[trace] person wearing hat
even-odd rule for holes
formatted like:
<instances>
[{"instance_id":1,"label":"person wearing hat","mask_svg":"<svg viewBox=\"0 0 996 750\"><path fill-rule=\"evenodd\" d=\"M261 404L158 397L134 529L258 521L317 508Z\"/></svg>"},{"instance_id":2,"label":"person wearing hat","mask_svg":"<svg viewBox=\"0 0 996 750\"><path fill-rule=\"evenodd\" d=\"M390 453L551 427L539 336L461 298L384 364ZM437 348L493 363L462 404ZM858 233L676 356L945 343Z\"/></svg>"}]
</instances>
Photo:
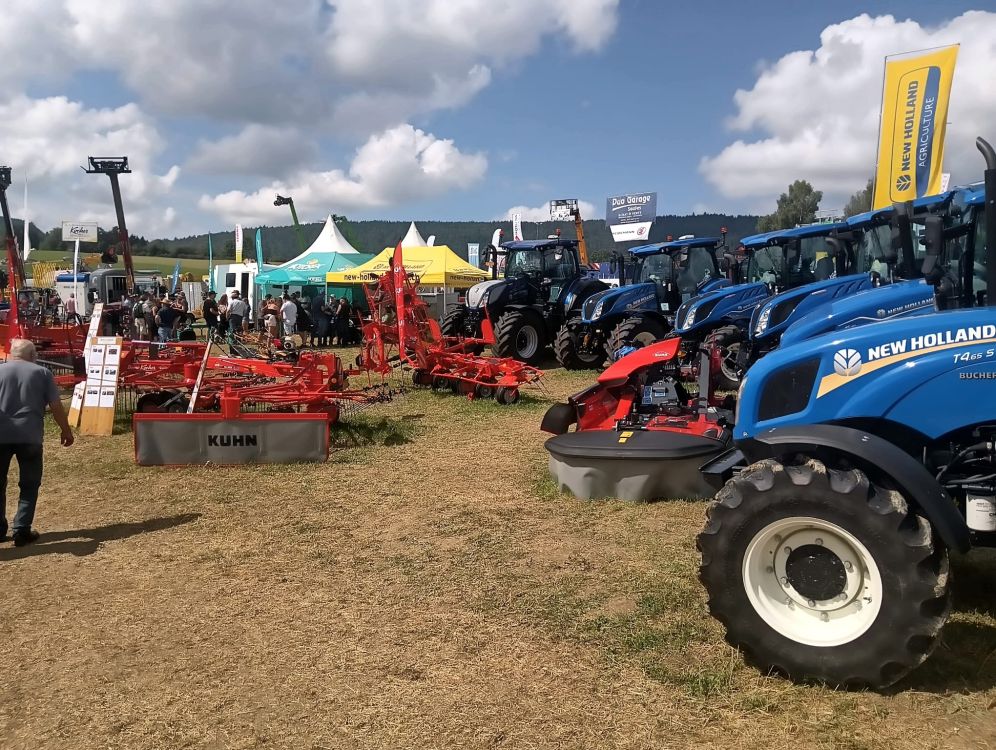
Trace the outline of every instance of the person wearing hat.
<instances>
[{"instance_id":1,"label":"person wearing hat","mask_svg":"<svg viewBox=\"0 0 996 750\"><path fill-rule=\"evenodd\" d=\"M241 293L237 289L230 292L230 300L227 313L230 330L234 333L241 333L243 330L243 321L248 309L246 302L241 297Z\"/></svg>"}]
</instances>

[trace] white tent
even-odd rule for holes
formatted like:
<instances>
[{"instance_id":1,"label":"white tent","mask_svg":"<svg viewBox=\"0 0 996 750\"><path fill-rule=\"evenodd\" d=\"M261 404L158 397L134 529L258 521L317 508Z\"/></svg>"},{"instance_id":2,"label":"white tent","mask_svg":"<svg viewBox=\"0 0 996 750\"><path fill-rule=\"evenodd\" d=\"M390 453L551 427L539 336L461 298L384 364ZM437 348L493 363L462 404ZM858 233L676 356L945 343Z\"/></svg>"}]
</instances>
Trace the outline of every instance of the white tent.
<instances>
[{"instance_id":1,"label":"white tent","mask_svg":"<svg viewBox=\"0 0 996 750\"><path fill-rule=\"evenodd\" d=\"M313 253L327 253L336 252L342 254L358 254L358 252L341 233L333 219L330 213L320 234L312 244L300 257ZM294 262L296 259L287 262Z\"/></svg>"},{"instance_id":2,"label":"white tent","mask_svg":"<svg viewBox=\"0 0 996 750\"><path fill-rule=\"evenodd\" d=\"M428 245L427 241L423 238L416 227L415 223L411 222L410 226L404 238L402 239L401 244L402 248L417 247L425 247Z\"/></svg>"}]
</instances>

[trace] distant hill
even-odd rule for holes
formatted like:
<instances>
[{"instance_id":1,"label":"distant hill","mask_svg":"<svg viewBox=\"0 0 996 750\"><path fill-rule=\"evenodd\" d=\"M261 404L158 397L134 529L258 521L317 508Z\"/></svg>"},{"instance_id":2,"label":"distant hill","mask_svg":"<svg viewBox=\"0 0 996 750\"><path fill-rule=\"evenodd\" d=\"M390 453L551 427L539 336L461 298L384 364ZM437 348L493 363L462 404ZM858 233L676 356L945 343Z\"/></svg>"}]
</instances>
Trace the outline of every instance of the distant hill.
<instances>
[{"instance_id":1,"label":"distant hill","mask_svg":"<svg viewBox=\"0 0 996 750\"><path fill-rule=\"evenodd\" d=\"M663 241L670 235L676 238L687 233L701 236L718 235L724 225L729 231L729 241L733 246L743 237L756 232L758 216L744 215L699 214L684 216L659 216L653 223L647 243ZM416 223L423 237L436 236L436 243L447 245L463 258L467 258L467 244L477 242L483 248L490 240L495 228L503 228L506 241L512 237L511 222L455 222L425 221ZM397 243L407 231L409 222L375 220L371 221L350 221L340 224L340 228L351 243L360 251L374 253ZM207 257L207 234L188 237L152 240L142 250L143 254L173 257ZM283 262L297 255L299 250L292 226L264 227L262 231L264 258L267 262ZM605 260L612 251L618 249L604 220L588 220L583 223L589 249L594 260ZM573 237L576 233L572 222L523 222L523 233L526 239L539 238L552 234L559 228L565 237ZM234 258L234 233L211 233L215 258ZM321 231L323 222L301 225L306 246L315 240ZM245 227L245 253L252 255L256 227ZM624 243L627 247L640 243Z\"/></svg>"},{"instance_id":2,"label":"distant hill","mask_svg":"<svg viewBox=\"0 0 996 750\"><path fill-rule=\"evenodd\" d=\"M671 235L676 238L686 234L701 236L718 235L722 226L728 228L731 248L743 237L756 232L758 217L750 215L694 214L682 216L670 215L657 217L645 242L661 242ZM447 245L463 258L467 258L467 243L479 243L482 248L488 244L495 229L502 227L506 241L512 237L511 221L478 221L456 222L426 221L416 223L423 237L436 236L436 243ZM397 243L407 231L408 221L342 221L340 228L349 241L360 251L374 253ZM185 237L147 240L143 237L132 235L132 251L139 255L167 258L207 258L208 234ZM262 226L264 261L274 263L285 261L300 253L293 226ZM612 251L640 244L636 242L615 244L604 220L586 220L583 225L592 260L606 260ZM523 222L523 232L526 239L541 238L554 233L559 228L564 236L574 238L573 222ZM39 249L64 252L68 246L61 242L61 228L57 227L44 234L32 224L29 228L32 244ZM211 233L214 255L217 260L234 259L234 231ZM310 245L320 233L323 222L302 225L305 246ZM245 244L244 253L253 258L256 227L244 227ZM101 228L99 245L93 251L111 242L117 235ZM20 221L15 219L15 230L20 237Z\"/></svg>"}]
</instances>

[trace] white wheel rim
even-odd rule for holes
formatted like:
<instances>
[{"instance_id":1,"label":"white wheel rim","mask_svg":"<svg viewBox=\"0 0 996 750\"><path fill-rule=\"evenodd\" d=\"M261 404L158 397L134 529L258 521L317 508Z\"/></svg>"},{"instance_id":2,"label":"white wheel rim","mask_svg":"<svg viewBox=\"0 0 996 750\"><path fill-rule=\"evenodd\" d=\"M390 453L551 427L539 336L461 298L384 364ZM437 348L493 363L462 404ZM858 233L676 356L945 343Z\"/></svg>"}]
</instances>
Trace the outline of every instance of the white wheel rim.
<instances>
[{"instance_id":1,"label":"white wheel rim","mask_svg":"<svg viewBox=\"0 0 996 750\"><path fill-rule=\"evenodd\" d=\"M656 335L649 331L645 331L637 334L633 339L634 343L635 343L642 347L651 345L658 340Z\"/></svg>"},{"instance_id":2,"label":"white wheel rim","mask_svg":"<svg viewBox=\"0 0 996 750\"><path fill-rule=\"evenodd\" d=\"M519 356L526 358L532 357L537 352L539 337L538 332L531 326L528 325L521 327L518 333L516 343Z\"/></svg>"},{"instance_id":3,"label":"white wheel rim","mask_svg":"<svg viewBox=\"0 0 996 750\"><path fill-rule=\"evenodd\" d=\"M751 541L744 556L742 574L747 596L758 615L778 633L796 642L817 647L831 647L849 643L864 634L876 620L882 606L882 581L877 565L865 546L849 532L826 520L810 517L794 517L776 521L759 532ZM804 548L821 547L835 556L844 579L837 594L825 599L811 598L796 588L788 567L793 550L798 554Z\"/></svg>"},{"instance_id":4,"label":"white wheel rim","mask_svg":"<svg viewBox=\"0 0 996 750\"><path fill-rule=\"evenodd\" d=\"M727 379L735 382L739 380L739 376L737 371L736 364L740 348L740 344L733 344L724 351L721 361L721 370L723 374Z\"/></svg>"}]
</instances>

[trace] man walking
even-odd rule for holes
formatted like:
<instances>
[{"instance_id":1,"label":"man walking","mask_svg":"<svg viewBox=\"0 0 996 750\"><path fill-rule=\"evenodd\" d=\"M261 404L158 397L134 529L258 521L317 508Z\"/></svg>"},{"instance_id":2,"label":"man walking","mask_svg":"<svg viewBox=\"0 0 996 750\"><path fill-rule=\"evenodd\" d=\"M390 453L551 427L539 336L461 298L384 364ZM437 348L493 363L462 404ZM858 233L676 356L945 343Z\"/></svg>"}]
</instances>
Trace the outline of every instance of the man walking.
<instances>
[{"instance_id":1,"label":"man walking","mask_svg":"<svg viewBox=\"0 0 996 750\"><path fill-rule=\"evenodd\" d=\"M243 321L248 311L248 305L241 297L239 290L233 290L230 296L230 300L227 313L230 329L233 334L239 334L243 332Z\"/></svg>"},{"instance_id":2,"label":"man walking","mask_svg":"<svg viewBox=\"0 0 996 750\"><path fill-rule=\"evenodd\" d=\"M23 546L37 540L38 534L32 527L43 470L44 413L47 405L61 431L61 444L67 447L73 444L74 438L51 371L35 363L36 351L33 343L24 339L12 339L7 362L0 365L0 542L6 538L8 527L6 516L6 493L8 472L12 458L17 458L19 473L19 501L12 525L14 546Z\"/></svg>"},{"instance_id":3,"label":"man walking","mask_svg":"<svg viewBox=\"0 0 996 750\"><path fill-rule=\"evenodd\" d=\"M215 298L217 294L212 290L207 292L206 298L202 304L202 314L204 318L207 330L207 337L209 341L213 333L218 324L218 304Z\"/></svg>"}]
</instances>

